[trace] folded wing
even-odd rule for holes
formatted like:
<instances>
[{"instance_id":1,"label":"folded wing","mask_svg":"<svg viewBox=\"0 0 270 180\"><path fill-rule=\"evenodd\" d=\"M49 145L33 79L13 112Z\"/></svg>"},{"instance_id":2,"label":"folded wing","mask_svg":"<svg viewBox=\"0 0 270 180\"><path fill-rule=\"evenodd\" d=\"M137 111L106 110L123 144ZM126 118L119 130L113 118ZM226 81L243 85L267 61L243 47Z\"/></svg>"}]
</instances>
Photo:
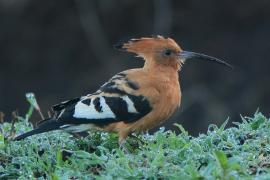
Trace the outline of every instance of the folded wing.
<instances>
[{"instance_id":1,"label":"folded wing","mask_svg":"<svg viewBox=\"0 0 270 180\"><path fill-rule=\"evenodd\" d=\"M101 87L96 93L92 94L79 98L59 104L54 106L53 110L62 110L56 114L58 114L57 121L63 124L72 124L76 125L83 124L88 124L88 123L102 126L110 123L122 121L128 123L138 120L149 113L152 109L150 103L144 96L140 95L135 95L133 92L137 90L139 87L137 84L131 81L126 78L125 74L121 73L116 75Z\"/></svg>"}]
</instances>

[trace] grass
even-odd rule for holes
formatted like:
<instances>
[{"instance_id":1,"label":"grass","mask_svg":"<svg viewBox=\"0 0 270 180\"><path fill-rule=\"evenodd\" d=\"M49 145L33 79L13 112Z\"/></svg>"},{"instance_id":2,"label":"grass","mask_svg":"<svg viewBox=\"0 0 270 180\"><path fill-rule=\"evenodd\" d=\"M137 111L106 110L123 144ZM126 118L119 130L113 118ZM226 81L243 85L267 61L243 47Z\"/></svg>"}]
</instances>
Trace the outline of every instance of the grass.
<instances>
[{"instance_id":1,"label":"grass","mask_svg":"<svg viewBox=\"0 0 270 180\"><path fill-rule=\"evenodd\" d=\"M214 179L226 180L241 179L270 179L270 120L257 111L252 118L242 117L242 123L235 123L235 127L225 129L227 121L220 127L211 124L206 134L202 134L197 137L191 137L185 129L180 125L176 124L179 128L181 132L180 134L170 131L165 131L163 127L153 135L146 134L138 136L142 142L134 138L129 138L127 144L130 154L124 153L118 146L116 134L100 133L101 132L93 133L84 138L77 139L66 133L57 131L30 137L22 141L17 142L9 140L15 133L19 134L32 129L32 125L28 121L33 110L31 105L29 111L25 117L16 116L16 123L2 123L0 127L0 179L50 179L54 180L63 179L195 179Z\"/></svg>"}]
</instances>

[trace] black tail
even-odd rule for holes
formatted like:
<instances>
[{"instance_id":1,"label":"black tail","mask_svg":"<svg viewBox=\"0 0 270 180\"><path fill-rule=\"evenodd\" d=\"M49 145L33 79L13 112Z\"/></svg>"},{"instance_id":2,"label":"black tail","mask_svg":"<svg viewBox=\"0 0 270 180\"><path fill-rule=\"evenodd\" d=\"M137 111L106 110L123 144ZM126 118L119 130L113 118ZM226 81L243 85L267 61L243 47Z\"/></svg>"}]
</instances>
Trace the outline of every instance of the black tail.
<instances>
[{"instance_id":1,"label":"black tail","mask_svg":"<svg viewBox=\"0 0 270 180\"><path fill-rule=\"evenodd\" d=\"M29 136L36 135L34 134L39 134L45 132L59 129L59 128L62 124L57 121L56 120L56 119L51 118L46 120L45 120L40 123L37 128L25 133L14 138L15 141L21 140Z\"/></svg>"}]
</instances>

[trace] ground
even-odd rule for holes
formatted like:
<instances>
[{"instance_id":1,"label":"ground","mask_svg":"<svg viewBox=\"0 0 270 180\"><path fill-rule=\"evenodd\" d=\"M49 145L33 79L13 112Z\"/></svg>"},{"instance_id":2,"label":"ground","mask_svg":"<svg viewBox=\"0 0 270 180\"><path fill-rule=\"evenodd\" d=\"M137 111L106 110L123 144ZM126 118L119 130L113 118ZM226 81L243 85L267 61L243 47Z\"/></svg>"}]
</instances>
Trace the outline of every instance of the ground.
<instances>
[{"instance_id":1,"label":"ground","mask_svg":"<svg viewBox=\"0 0 270 180\"><path fill-rule=\"evenodd\" d=\"M127 142L128 154L119 148L117 141L117 135L102 132L92 133L88 136L83 138L76 138L64 132L60 132L44 133L40 135L33 136L21 141L12 141L10 140L14 133L19 134L32 129L32 125L28 121L34 107L31 106L29 111L25 117L17 117L14 129L12 123L2 123L0 126L0 179L86 179L196 179L270 179L270 119L267 119L263 114L256 112L253 118L246 117L242 117L242 123L234 123L234 127L226 128L227 120L220 128L215 125L210 125L206 134L201 134L197 137L193 137L188 134L181 125L176 124L181 133L177 134L169 130L162 128L159 131L152 135L147 134L138 136L139 139L130 137Z\"/></svg>"}]
</instances>

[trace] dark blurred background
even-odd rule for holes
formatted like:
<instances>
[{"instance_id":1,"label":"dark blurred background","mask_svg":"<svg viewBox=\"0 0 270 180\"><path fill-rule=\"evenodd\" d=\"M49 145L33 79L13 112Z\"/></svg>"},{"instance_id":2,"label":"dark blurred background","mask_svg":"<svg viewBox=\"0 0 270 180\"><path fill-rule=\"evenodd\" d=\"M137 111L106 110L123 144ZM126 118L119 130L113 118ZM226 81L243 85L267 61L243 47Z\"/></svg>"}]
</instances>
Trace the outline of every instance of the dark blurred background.
<instances>
[{"instance_id":1,"label":"dark blurred background","mask_svg":"<svg viewBox=\"0 0 270 180\"><path fill-rule=\"evenodd\" d=\"M210 123L220 124L230 117L230 121L240 121L240 114L250 116L259 108L265 115L270 116L270 80L270 0L254 0L225 0L221 1L211 0L154 0L150 1L124 0L113 1L109 0L49 0L45 1L33 0L0 0L0 110L7 114L16 109L22 116L28 108L28 104L25 99L25 93L30 91L35 93L42 110L46 114L52 104L85 94L93 92L114 74L123 70L142 66L144 62L130 54L123 53L113 50L112 45L120 40L126 40L133 37L149 36L157 34L173 38L181 45L183 49L211 55L226 60L235 66L234 70L230 70L225 67L206 62L196 61L186 63L180 74L180 78L183 96L181 107L165 125L169 130L174 122L180 123L193 135L205 132ZM36 112L33 120L40 120Z\"/></svg>"}]
</instances>

